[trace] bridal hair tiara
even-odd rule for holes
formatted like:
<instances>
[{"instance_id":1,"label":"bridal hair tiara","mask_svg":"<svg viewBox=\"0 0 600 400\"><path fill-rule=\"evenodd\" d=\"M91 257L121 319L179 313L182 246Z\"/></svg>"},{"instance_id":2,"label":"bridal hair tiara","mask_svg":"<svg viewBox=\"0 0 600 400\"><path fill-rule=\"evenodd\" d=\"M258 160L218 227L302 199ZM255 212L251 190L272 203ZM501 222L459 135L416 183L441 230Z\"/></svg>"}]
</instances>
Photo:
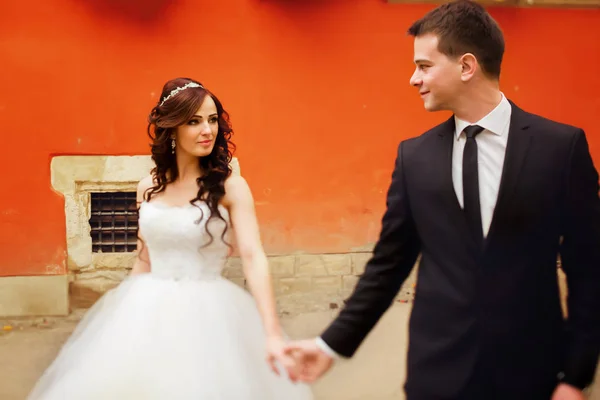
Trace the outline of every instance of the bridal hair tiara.
<instances>
[{"instance_id":1,"label":"bridal hair tiara","mask_svg":"<svg viewBox=\"0 0 600 400\"><path fill-rule=\"evenodd\" d=\"M167 100L168 100L180 92L188 88L193 87L197 87L204 88L203 86L197 83L193 82L190 82L185 85L172 90L169 94L169 95L164 98L160 104L161 107Z\"/></svg>"}]
</instances>

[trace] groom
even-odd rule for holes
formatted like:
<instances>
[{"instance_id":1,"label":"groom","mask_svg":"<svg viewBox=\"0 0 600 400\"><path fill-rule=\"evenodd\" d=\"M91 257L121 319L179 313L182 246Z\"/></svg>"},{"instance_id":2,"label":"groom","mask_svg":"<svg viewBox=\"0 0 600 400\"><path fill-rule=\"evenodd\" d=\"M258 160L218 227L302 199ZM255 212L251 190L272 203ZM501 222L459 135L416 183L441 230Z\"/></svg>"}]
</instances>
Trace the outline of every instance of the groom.
<instances>
[{"instance_id":1,"label":"groom","mask_svg":"<svg viewBox=\"0 0 600 400\"><path fill-rule=\"evenodd\" d=\"M427 111L450 110L454 116L420 136L400 143L389 190L380 236L364 272L345 307L319 338L291 343L285 351L298 357L303 370L300 380L312 382L328 370L336 357L351 357L392 302L420 253L417 290L409 326L408 368L405 389L408 400L583 400L582 390L592 381L598 360L600 343L600 207L598 175L591 158L583 130L528 113L506 98L498 87L505 40L498 25L479 4L461 0L439 6L414 23L408 31L414 38L415 71L409 83L417 89ZM562 320L556 264L559 254L568 282L568 319Z\"/></svg>"}]
</instances>

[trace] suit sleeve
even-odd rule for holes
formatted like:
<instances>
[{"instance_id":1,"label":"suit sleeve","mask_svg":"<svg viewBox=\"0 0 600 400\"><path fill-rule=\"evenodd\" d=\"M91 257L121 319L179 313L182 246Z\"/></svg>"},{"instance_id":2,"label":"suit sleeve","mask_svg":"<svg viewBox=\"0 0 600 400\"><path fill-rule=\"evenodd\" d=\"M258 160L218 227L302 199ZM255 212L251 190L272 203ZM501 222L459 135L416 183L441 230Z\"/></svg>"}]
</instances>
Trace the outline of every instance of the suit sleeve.
<instances>
[{"instance_id":1,"label":"suit sleeve","mask_svg":"<svg viewBox=\"0 0 600 400\"><path fill-rule=\"evenodd\" d=\"M364 273L360 278L353 292L338 316L320 337L335 353L345 357L351 357L371 330L391 304L415 263L420 251L420 242L410 210L405 184L401 143L397 156L390 186L387 193L386 210L382 219L382 228L371 258L366 265Z\"/></svg>"},{"instance_id":2,"label":"suit sleeve","mask_svg":"<svg viewBox=\"0 0 600 400\"><path fill-rule=\"evenodd\" d=\"M567 344L562 381L582 389L592 383L600 352L600 206L598 174L593 164L584 132L579 129L573 141L567 178L568 182L565 206L563 240L561 248L561 260L567 280L568 295L567 304L568 315L567 324Z\"/></svg>"}]
</instances>

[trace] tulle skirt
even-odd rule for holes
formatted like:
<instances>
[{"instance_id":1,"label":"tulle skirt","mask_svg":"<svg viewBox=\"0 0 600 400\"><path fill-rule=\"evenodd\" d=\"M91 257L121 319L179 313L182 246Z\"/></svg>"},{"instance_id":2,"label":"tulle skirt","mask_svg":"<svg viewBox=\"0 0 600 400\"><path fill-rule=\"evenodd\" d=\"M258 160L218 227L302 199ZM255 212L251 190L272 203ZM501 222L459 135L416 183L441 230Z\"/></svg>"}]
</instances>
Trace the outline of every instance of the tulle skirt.
<instances>
[{"instance_id":1,"label":"tulle skirt","mask_svg":"<svg viewBox=\"0 0 600 400\"><path fill-rule=\"evenodd\" d=\"M265 333L252 295L222 277L209 280L171 280L145 274L129 277L117 287L108 292L90 309L67 341L54 361L38 381L27 399L60 400L143 400L147 399L176 400L312 400L311 390L304 384L290 382L284 373L276 376L265 361Z\"/></svg>"}]
</instances>

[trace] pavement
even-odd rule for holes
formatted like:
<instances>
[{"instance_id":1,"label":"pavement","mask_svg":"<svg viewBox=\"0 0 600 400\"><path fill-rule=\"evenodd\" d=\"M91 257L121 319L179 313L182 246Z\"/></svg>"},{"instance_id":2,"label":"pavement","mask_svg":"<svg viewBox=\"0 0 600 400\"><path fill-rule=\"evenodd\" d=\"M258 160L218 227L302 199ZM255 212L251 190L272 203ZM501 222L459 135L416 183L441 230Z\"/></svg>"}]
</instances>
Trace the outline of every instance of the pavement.
<instances>
[{"instance_id":1,"label":"pavement","mask_svg":"<svg viewBox=\"0 0 600 400\"><path fill-rule=\"evenodd\" d=\"M394 303L371 333L353 358L336 362L333 368L318 382L313 387L317 400L403 400L404 396L402 387L405 375L405 360L407 344L407 323L411 308L411 303ZM2 358L0 365L0 400L23 400L35 382L58 352L62 344L69 336L84 310L76 310L70 317L59 319L37 319L0 321L2 325L10 325L12 329L0 332L0 354ZM287 333L293 338L304 338L316 336L326 327L335 315L334 311L303 314L292 317L282 318L282 323ZM600 367L599 374L589 400L600 400Z\"/></svg>"}]
</instances>

